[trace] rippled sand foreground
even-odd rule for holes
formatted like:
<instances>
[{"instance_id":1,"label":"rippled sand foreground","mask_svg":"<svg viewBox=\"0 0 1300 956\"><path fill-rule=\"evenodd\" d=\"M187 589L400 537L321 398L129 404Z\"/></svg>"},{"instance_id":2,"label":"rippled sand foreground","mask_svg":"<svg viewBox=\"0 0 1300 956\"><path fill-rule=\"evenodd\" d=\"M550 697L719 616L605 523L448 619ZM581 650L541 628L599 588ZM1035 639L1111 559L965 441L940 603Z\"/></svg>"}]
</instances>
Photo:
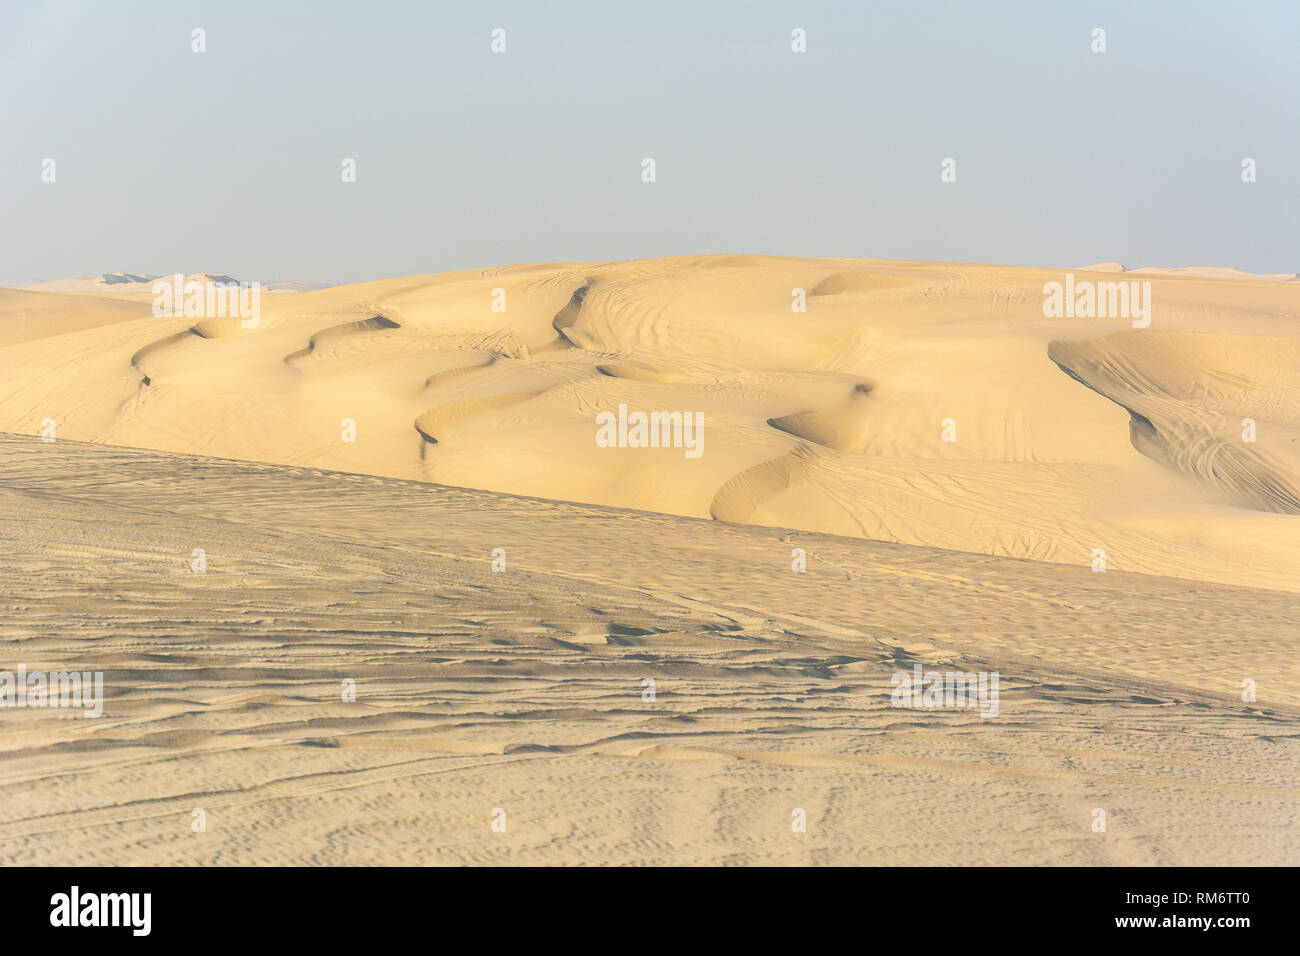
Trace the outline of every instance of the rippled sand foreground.
<instances>
[{"instance_id":1,"label":"rippled sand foreground","mask_svg":"<svg viewBox=\"0 0 1300 956\"><path fill-rule=\"evenodd\" d=\"M0 859L19 864L480 863L916 863L1297 864L1300 674L1295 652L1296 599L1291 593L892 544L832 535L518 497L403 480L9 435L0 438L0 667L103 672L104 716L35 707L0 710ZM896 674L924 670L998 673L999 713L891 706ZM1242 680L1256 681L1257 702L1242 703ZM792 551L805 550L806 572L792 571Z\"/></svg>"}]
</instances>

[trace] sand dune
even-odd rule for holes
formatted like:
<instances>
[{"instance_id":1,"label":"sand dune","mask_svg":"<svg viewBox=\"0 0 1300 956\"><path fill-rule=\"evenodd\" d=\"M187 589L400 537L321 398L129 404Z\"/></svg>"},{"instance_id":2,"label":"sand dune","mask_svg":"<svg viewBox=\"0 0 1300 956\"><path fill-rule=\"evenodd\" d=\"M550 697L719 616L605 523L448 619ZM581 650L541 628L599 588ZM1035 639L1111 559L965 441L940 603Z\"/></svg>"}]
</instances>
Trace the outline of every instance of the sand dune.
<instances>
[{"instance_id":1,"label":"sand dune","mask_svg":"<svg viewBox=\"0 0 1300 956\"><path fill-rule=\"evenodd\" d=\"M1053 342L1049 356L1070 376L1129 411L1132 443L1143 455L1199 480L1227 502L1258 511L1300 514L1300 359L1300 340L1265 336L1193 334L1170 332L1151 335L1131 330L1084 342ZM1242 442L1242 427L1247 417L1255 421L1258 432L1255 442Z\"/></svg>"},{"instance_id":2,"label":"sand dune","mask_svg":"<svg viewBox=\"0 0 1300 956\"><path fill-rule=\"evenodd\" d=\"M0 860L8 864L418 864L440 863L1083 864L1296 864L1299 802L1300 673L1294 652L1295 597L1287 593L1130 574L534 499L312 468L250 463L0 435L0 651L6 666L103 672L103 717L39 708L6 710L0 742ZM893 676L916 667L999 672L1002 698L996 720L968 710L893 707ZM1258 682L1258 702L1241 702L1244 678ZM807 571L792 572L792 549L806 551ZM504 549L505 570L492 571L494 549Z\"/></svg>"},{"instance_id":3,"label":"sand dune","mask_svg":"<svg viewBox=\"0 0 1300 956\"><path fill-rule=\"evenodd\" d=\"M25 286L25 290L60 293L90 294L129 299L154 298L153 286L156 282L172 279L172 275L164 275L119 272L90 277L81 277L42 281ZM281 281L260 282L263 291L280 293L309 291L329 287L328 283L285 280ZM223 273L192 273L183 276L184 282L194 281L204 284L237 284L240 280Z\"/></svg>"},{"instance_id":4,"label":"sand dune","mask_svg":"<svg viewBox=\"0 0 1300 956\"><path fill-rule=\"evenodd\" d=\"M696 256L629 262L520 266L390 280L266 298L258 328L244 329L237 320L138 317L98 297L0 291L0 428L30 434L54 418L59 437L423 480L474 488L1087 566L1101 548L1111 569L1300 590L1300 284L1144 273L1154 306L1151 327L1135 330L1126 319L1048 319L1043 315L1043 286L1062 272L957 264L735 256ZM703 413L704 452L692 459L679 448L601 448L596 445L596 414L632 410ZM1254 421L1255 442L1242 441L1245 418ZM792 310L799 289L807 311Z\"/></svg>"},{"instance_id":5,"label":"sand dune","mask_svg":"<svg viewBox=\"0 0 1300 956\"><path fill-rule=\"evenodd\" d=\"M1196 278L1206 278L1220 280L1252 280L1272 282L1300 281L1300 275L1293 273L1265 274L1251 273L1232 268L1222 267L1148 267L1130 269L1118 262L1111 261L1098 263L1084 267L1079 271L1098 272L1118 272L1139 275Z\"/></svg>"},{"instance_id":6,"label":"sand dune","mask_svg":"<svg viewBox=\"0 0 1300 956\"><path fill-rule=\"evenodd\" d=\"M0 347L78 331L89 330L151 315L149 303L124 302L109 298L28 291L18 289L0 288Z\"/></svg>"}]
</instances>

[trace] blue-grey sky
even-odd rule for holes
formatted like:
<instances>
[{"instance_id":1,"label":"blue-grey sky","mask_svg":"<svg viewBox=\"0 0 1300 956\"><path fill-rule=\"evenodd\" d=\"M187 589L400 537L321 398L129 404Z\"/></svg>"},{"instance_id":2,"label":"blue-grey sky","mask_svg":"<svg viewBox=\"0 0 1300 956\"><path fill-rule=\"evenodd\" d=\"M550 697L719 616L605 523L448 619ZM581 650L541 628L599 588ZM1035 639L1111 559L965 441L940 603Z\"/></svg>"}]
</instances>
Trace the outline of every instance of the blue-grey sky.
<instances>
[{"instance_id":1,"label":"blue-grey sky","mask_svg":"<svg viewBox=\"0 0 1300 956\"><path fill-rule=\"evenodd\" d=\"M947 260L1069 267L1107 259L1142 265L1217 265L1268 273L1300 271L1300 1L1025 2L710 2L596 0L393 2L29 2L0 2L0 284L112 272L226 272L237 277L341 282L511 263L729 252ZM507 53L490 52L492 28L506 28ZM940 182L940 162L957 160L957 183ZM790 51L795 27L807 30L807 54ZM1257 183L1240 181L1245 156L1257 161ZM357 182L340 181L344 157L357 160ZM640 181L644 157L656 159L657 182ZM1105 28L1107 52L1093 54L1091 30ZM206 30L206 53L191 52L193 28ZM40 181L45 158L56 160L56 182Z\"/></svg>"}]
</instances>

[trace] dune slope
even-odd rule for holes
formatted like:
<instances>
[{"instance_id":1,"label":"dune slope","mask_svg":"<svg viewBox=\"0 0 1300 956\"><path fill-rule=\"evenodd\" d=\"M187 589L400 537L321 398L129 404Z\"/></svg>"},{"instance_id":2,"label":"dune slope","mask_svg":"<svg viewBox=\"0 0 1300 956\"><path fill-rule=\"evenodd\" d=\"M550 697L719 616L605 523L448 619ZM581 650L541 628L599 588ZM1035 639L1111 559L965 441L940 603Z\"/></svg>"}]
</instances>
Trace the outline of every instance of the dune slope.
<instances>
[{"instance_id":1,"label":"dune slope","mask_svg":"<svg viewBox=\"0 0 1300 956\"><path fill-rule=\"evenodd\" d=\"M1300 685L1291 594L644 513L314 470L0 435L0 667L103 672L104 716L37 708L4 710L0 749L0 861L9 864L276 864L585 863L1294 865L1299 860ZM893 707L894 676L916 667L998 672L1001 692L996 718L966 710ZM805 550L807 570L792 572L792 549ZM1258 700L1242 703L1241 684L1256 681Z\"/></svg>"}]
</instances>

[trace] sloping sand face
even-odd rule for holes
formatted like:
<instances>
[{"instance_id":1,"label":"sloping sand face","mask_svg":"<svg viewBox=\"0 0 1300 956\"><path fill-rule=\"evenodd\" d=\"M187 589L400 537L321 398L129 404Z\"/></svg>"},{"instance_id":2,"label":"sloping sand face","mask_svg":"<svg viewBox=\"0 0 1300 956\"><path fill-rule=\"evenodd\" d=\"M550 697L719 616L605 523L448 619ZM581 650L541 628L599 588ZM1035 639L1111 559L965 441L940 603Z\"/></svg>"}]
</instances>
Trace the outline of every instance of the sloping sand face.
<instances>
[{"instance_id":1,"label":"sloping sand face","mask_svg":"<svg viewBox=\"0 0 1300 956\"><path fill-rule=\"evenodd\" d=\"M1295 591L1300 578L1300 281L1238 280L1217 272L1077 271L1080 282L1149 282L1150 325L1135 329L1130 318L1047 318L1044 287L1065 273L993 266L749 256L697 256L632 262L522 266L399 279L265 298L255 329L233 320L134 318L127 303L91 296L5 291L0 299L0 387L0 429L35 435L48 419L65 438L423 480L503 492L1087 566L1103 559L1107 568ZM703 422L698 455L669 440L660 448L600 441L599 417L658 414ZM53 319L39 338L37 304Z\"/></svg>"},{"instance_id":2,"label":"sloping sand face","mask_svg":"<svg viewBox=\"0 0 1300 956\"><path fill-rule=\"evenodd\" d=\"M379 477L0 435L0 668L102 673L102 717L37 706L4 710L0 754L0 860L24 864L486 863L1293 864L1300 862L1300 669L1294 653L1294 594L944 551L807 532L575 505ZM997 710L897 705L898 674L996 673Z\"/></svg>"}]
</instances>

